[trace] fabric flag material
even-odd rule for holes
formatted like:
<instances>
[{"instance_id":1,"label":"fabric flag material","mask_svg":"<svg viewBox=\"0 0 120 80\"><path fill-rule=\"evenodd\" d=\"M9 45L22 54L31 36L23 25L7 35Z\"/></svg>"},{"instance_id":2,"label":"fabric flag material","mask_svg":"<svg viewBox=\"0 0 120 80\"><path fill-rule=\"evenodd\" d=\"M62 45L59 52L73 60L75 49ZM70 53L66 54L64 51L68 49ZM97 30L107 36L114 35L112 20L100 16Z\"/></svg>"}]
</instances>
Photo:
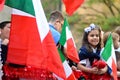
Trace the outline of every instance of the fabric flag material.
<instances>
[{"instance_id":1,"label":"fabric flag material","mask_svg":"<svg viewBox=\"0 0 120 80\"><path fill-rule=\"evenodd\" d=\"M5 0L0 0L0 12L2 10L4 6Z\"/></svg>"},{"instance_id":2,"label":"fabric flag material","mask_svg":"<svg viewBox=\"0 0 120 80\"><path fill-rule=\"evenodd\" d=\"M51 32L50 32L48 24L43 10L42 5L40 1L41 0L6 0L6 5L11 7L13 8L12 15L12 19L10 36L10 40L8 48L7 62L17 64L23 65L30 66L37 68L40 68L48 70L63 78L65 78L65 74L61 59L60 58L59 54L53 39L52 36Z\"/></svg>"},{"instance_id":3,"label":"fabric flag material","mask_svg":"<svg viewBox=\"0 0 120 80\"><path fill-rule=\"evenodd\" d=\"M84 1L85 0L62 0L66 8L66 10L67 14L71 16L80 6Z\"/></svg>"},{"instance_id":4,"label":"fabric flag material","mask_svg":"<svg viewBox=\"0 0 120 80\"><path fill-rule=\"evenodd\" d=\"M66 79L65 80L76 80L75 75L74 75L72 70L68 64L68 63L65 58L65 57L62 52L60 48L58 48L59 53L62 61L65 72L66 76ZM58 78L58 80L63 80L62 78Z\"/></svg>"},{"instance_id":5,"label":"fabric flag material","mask_svg":"<svg viewBox=\"0 0 120 80\"><path fill-rule=\"evenodd\" d=\"M74 62L78 63L79 61L79 59L77 51L73 37L71 32L69 28L69 25L66 18L64 20L64 25L63 23L61 35L59 43L63 46L64 46L65 50L66 48L67 57L73 61Z\"/></svg>"},{"instance_id":6,"label":"fabric flag material","mask_svg":"<svg viewBox=\"0 0 120 80\"><path fill-rule=\"evenodd\" d=\"M112 70L114 78L114 80L117 80L117 71L116 60L115 51L113 45L112 35L110 34L107 40L106 44L102 53L101 54L102 59L105 61Z\"/></svg>"}]
</instances>

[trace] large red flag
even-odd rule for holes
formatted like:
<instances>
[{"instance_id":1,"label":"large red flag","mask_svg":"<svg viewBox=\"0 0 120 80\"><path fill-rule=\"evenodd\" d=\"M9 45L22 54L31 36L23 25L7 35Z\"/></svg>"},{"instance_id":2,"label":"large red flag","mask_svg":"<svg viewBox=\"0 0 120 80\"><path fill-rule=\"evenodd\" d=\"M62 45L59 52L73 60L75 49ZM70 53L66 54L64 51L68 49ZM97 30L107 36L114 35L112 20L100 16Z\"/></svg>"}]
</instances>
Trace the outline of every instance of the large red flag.
<instances>
[{"instance_id":1,"label":"large red flag","mask_svg":"<svg viewBox=\"0 0 120 80\"><path fill-rule=\"evenodd\" d=\"M50 71L63 78L65 78L65 74L60 57L57 50L56 46L52 37L52 35L49 29L49 26L46 19L42 6L40 0L16 0L18 1L12 0L6 0L6 5L7 5L13 8L12 16L12 20L10 36L10 40L8 48L7 62L22 65L31 66L36 68L45 69Z\"/></svg>"},{"instance_id":2,"label":"large red flag","mask_svg":"<svg viewBox=\"0 0 120 80\"><path fill-rule=\"evenodd\" d=\"M0 0L0 12L3 8L5 0Z\"/></svg>"},{"instance_id":3,"label":"large red flag","mask_svg":"<svg viewBox=\"0 0 120 80\"><path fill-rule=\"evenodd\" d=\"M73 14L76 9L77 11L78 6L79 8L80 6L84 1L85 0L62 0L65 5L67 14L70 15L72 15Z\"/></svg>"}]
</instances>

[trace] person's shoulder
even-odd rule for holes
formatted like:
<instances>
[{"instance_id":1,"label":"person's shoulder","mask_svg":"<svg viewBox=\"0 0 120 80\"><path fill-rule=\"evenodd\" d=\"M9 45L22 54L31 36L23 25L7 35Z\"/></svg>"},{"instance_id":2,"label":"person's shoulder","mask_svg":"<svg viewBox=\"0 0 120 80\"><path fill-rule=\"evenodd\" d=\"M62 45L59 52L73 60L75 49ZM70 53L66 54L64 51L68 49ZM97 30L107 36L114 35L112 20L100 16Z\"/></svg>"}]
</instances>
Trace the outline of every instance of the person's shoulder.
<instances>
[{"instance_id":1,"label":"person's shoulder","mask_svg":"<svg viewBox=\"0 0 120 80\"><path fill-rule=\"evenodd\" d=\"M87 50L86 46L83 46L79 49L79 53L84 52L85 52L86 54Z\"/></svg>"},{"instance_id":2,"label":"person's shoulder","mask_svg":"<svg viewBox=\"0 0 120 80\"><path fill-rule=\"evenodd\" d=\"M87 50L86 46L83 46L79 49L82 50Z\"/></svg>"},{"instance_id":3,"label":"person's shoulder","mask_svg":"<svg viewBox=\"0 0 120 80\"><path fill-rule=\"evenodd\" d=\"M52 29L54 29L54 26L51 24L49 24L49 28Z\"/></svg>"}]
</instances>

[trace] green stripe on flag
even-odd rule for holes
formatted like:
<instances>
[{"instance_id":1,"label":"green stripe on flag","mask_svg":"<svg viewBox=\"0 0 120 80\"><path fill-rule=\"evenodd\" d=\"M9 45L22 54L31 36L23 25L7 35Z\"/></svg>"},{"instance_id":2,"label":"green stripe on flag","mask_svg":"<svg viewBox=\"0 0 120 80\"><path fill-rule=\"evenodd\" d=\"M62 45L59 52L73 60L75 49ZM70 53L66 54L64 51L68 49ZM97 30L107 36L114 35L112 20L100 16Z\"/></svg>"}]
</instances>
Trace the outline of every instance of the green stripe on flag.
<instances>
[{"instance_id":1,"label":"green stripe on flag","mask_svg":"<svg viewBox=\"0 0 120 80\"><path fill-rule=\"evenodd\" d=\"M35 16L35 14L33 6L32 0L6 0L5 4L10 7L23 11L32 15ZM24 5L21 5L22 4Z\"/></svg>"},{"instance_id":2,"label":"green stripe on flag","mask_svg":"<svg viewBox=\"0 0 120 80\"><path fill-rule=\"evenodd\" d=\"M101 52L101 56L106 62L112 54L112 41L113 43L112 39L112 35L110 34L107 40L106 44L102 53Z\"/></svg>"},{"instance_id":3,"label":"green stripe on flag","mask_svg":"<svg viewBox=\"0 0 120 80\"><path fill-rule=\"evenodd\" d=\"M58 50L60 57L62 61L62 64L65 60L65 55L64 57L63 53L59 47Z\"/></svg>"},{"instance_id":4,"label":"green stripe on flag","mask_svg":"<svg viewBox=\"0 0 120 80\"><path fill-rule=\"evenodd\" d=\"M64 20L64 25L63 23L61 35L59 43L64 46L64 45L66 41L66 26L68 26L68 22L66 21L66 17Z\"/></svg>"}]
</instances>

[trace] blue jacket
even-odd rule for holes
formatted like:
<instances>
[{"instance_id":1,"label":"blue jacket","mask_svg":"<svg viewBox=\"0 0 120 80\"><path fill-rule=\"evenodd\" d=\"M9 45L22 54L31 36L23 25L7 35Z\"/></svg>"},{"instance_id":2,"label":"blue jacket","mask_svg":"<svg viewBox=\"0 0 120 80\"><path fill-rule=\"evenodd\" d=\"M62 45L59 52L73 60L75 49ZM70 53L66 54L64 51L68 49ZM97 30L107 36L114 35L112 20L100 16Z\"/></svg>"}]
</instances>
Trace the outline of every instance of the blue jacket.
<instances>
[{"instance_id":1,"label":"blue jacket","mask_svg":"<svg viewBox=\"0 0 120 80\"><path fill-rule=\"evenodd\" d=\"M98 49L96 53L91 52L93 53L89 53L85 46L82 46L79 51L79 56L80 60L89 59L89 60L92 66L92 63L94 60L95 59L99 60L100 58L99 53L100 55L100 51Z\"/></svg>"},{"instance_id":2,"label":"blue jacket","mask_svg":"<svg viewBox=\"0 0 120 80\"><path fill-rule=\"evenodd\" d=\"M60 37L60 33L55 29L53 25L49 24L50 30L52 33L53 38L56 45L57 45L58 41L59 43Z\"/></svg>"}]
</instances>

